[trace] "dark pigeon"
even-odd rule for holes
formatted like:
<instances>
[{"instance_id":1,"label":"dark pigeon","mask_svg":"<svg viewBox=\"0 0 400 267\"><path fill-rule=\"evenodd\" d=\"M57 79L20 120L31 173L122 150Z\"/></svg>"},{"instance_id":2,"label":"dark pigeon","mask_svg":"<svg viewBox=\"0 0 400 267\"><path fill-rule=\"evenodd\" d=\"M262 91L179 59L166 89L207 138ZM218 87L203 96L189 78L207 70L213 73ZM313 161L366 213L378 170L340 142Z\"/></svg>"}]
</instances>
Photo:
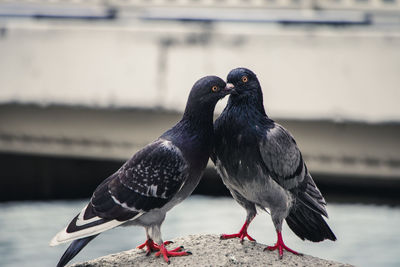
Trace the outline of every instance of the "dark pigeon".
<instances>
[{"instance_id":1,"label":"dark pigeon","mask_svg":"<svg viewBox=\"0 0 400 267\"><path fill-rule=\"evenodd\" d=\"M166 212L189 196L198 184L205 168L212 149L213 135L213 114L216 102L232 91L223 80L215 76L207 76L197 81L191 90L183 117L174 127L167 131L156 140L139 151L116 172L102 182L94 192L90 201L65 229L58 233L50 242L51 247L65 242L73 241L61 258L57 266L65 266L85 246L100 233L120 225L136 225L143 226L146 231L147 241L138 248L146 247L149 255L152 251L157 251L156 256L162 254L165 260L169 262L168 256L179 256L191 254L187 251L181 251L181 247L169 251L164 246L170 242L163 242L160 230L161 225L165 218Z\"/></svg>"},{"instance_id":2,"label":"dark pigeon","mask_svg":"<svg viewBox=\"0 0 400 267\"><path fill-rule=\"evenodd\" d=\"M245 223L238 234L222 235L222 239L238 237L242 240L246 237L251 241L255 240L247 232L248 226L257 213L256 207L269 210L278 235L278 239L275 245L265 248L269 250L278 249L280 258L282 258L284 249L295 254L299 254L286 246L283 241L281 233L284 219L295 234L303 240L318 242L325 239L336 240L335 236L325 221L322 216L327 217L326 203L310 174L303 159L302 155L292 135L280 125L276 123L266 115L263 104L263 97L259 81L253 72L244 68L233 69L228 75L227 82L233 84L235 92L231 93L227 106L214 124L215 136L215 149L211 157L223 181L236 201L247 210L247 215Z\"/></svg>"}]
</instances>

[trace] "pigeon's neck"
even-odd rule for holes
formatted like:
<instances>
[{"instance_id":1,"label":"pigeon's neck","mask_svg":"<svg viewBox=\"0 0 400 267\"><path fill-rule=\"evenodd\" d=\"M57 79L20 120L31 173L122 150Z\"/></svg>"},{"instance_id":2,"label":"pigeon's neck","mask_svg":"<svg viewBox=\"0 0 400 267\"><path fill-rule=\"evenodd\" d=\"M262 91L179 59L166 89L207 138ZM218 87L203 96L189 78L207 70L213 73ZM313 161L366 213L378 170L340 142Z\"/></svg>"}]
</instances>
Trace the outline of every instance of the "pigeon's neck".
<instances>
[{"instance_id":1,"label":"pigeon's neck","mask_svg":"<svg viewBox=\"0 0 400 267\"><path fill-rule=\"evenodd\" d=\"M215 104L205 105L199 106L195 108L188 106L186 108L184 114L180 123L181 123L192 130L200 134L204 134L208 135L213 132L213 115L215 107Z\"/></svg>"},{"instance_id":2,"label":"pigeon's neck","mask_svg":"<svg viewBox=\"0 0 400 267\"><path fill-rule=\"evenodd\" d=\"M183 116L181 120L172 128L165 133L162 137L172 141L176 143L176 144L185 143L185 146L189 145L194 147L209 146L213 137L213 114L215 106L195 105L193 106L187 105Z\"/></svg>"},{"instance_id":3,"label":"pigeon's neck","mask_svg":"<svg viewBox=\"0 0 400 267\"><path fill-rule=\"evenodd\" d=\"M175 145L179 147L192 168L198 171L203 170L206 166L212 148L213 136L214 132L213 125L213 114L214 108L210 109L205 108L202 110L198 110L194 109L186 110L181 120L171 129L161 136L163 138L172 141Z\"/></svg>"},{"instance_id":4,"label":"pigeon's neck","mask_svg":"<svg viewBox=\"0 0 400 267\"><path fill-rule=\"evenodd\" d=\"M229 98L227 108L242 108L247 110L251 110L260 115L264 117L267 117L263 104L263 100L262 93L256 95L252 94L248 94L232 95Z\"/></svg>"}]
</instances>

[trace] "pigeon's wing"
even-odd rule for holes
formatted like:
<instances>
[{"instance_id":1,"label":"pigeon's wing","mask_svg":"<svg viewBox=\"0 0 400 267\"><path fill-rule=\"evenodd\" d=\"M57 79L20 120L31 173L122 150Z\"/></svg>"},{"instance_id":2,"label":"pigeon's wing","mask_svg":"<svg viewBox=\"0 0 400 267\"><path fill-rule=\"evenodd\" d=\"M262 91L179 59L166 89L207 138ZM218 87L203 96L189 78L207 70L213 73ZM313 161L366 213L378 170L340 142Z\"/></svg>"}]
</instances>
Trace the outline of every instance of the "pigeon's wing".
<instances>
[{"instance_id":1,"label":"pigeon's wing","mask_svg":"<svg viewBox=\"0 0 400 267\"><path fill-rule=\"evenodd\" d=\"M104 218L110 219L125 220L130 219L131 214L126 214L126 210L143 213L164 206L182 187L188 176L188 165L179 148L174 145L169 141L163 140L158 140L139 152L130 160L124 164L116 174L116 177L108 182L107 185L95 191L91 200L95 213Z\"/></svg>"},{"instance_id":2,"label":"pigeon's wing","mask_svg":"<svg viewBox=\"0 0 400 267\"><path fill-rule=\"evenodd\" d=\"M274 127L268 128L263 137L260 143L260 153L263 160L264 164L268 171L270 177L276 181L281 186L285 189L290 191L296 195L296 199L315 211L327 217L327 213L325 207L326 203L322 195L317 187L308 171L303 159L302 155L292 135L280 125L274 122Z\"/></svg>"},{"instance_id":3,"label":"pigeon's wing","mask_svg":"<svg viewBox=\"0 0 400 267\"><path fill-rule=\"evenodd\" d=\"M51 245L55 245L79 238L94 235L117 226L129 220L133 220L150 210L163 207L182 187L188 177L188 166L180 150L169 141L160 139L147 146L137 153L129 160L115 173L98 186L93 195L89 203L71 222L67 227L53 238Z\"/></svg>"},{"instance_id":4,"label":"pigeon's wing","mask_svg":"<svg viewBox=\"0 0 400 267\"><path fill-rule=\"evenodd\" d=\"M297 186L303 179L305 170L302 156L293 138L288 131L278 124L275 123L274 127L268 128L260 143L260 153L264 163L267 168L270 175L279 185L289 190Z\"/></svg>"}]
</instances>

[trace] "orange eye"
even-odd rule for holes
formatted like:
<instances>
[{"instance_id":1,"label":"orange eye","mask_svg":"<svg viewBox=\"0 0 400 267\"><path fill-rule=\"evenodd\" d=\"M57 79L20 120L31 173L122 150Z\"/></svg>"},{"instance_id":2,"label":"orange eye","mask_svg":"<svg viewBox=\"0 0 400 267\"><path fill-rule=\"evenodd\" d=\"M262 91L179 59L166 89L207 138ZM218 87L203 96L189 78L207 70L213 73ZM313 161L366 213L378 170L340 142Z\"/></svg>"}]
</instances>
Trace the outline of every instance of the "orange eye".
<instances>
[{"instance_id":1,"label":"orange eye","mask_svg":"<svg viewBox=\"0 0 400 267\"><path fill-rule=\"evenodd\" d=\"M217 92L219 90L218 86L214 85L216 86L214 86L211 88L213 92Z\"/></svg>"},{"instance_id":2,"label":"orange eye","mask_svg":"<svg viewBox=\"0 0 400 267\"><path fill-rule=\"evenodd\" d=\"M241 79L243 83L244 81L244 83L248 82L248 77L247 76L243 76Z\"/></svg>"}]
</instances>

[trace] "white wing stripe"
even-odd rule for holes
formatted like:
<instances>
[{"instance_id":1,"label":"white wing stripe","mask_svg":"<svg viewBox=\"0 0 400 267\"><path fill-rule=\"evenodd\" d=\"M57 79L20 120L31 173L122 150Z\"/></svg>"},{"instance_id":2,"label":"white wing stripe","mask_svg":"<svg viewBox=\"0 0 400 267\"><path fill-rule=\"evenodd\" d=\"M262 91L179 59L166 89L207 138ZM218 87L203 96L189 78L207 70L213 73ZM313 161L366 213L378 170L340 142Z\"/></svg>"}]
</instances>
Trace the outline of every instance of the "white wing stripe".
<instances>
[{"instance_id":1,"label":"white wing stripe","mask_svg":"<svg viewBox=\"0 0 400 267\"><path fill-rule=\"evenodd\" d=\"M86 221L83 217L84 215L88 205L86 205L82 210L79 215L76 222L76 226L82 226L96 221L101 219L101 218L97 216L87 220Z\"/></svg>"},{"instance_id":2,"label":"white wing stripe","mask_svg":"<svg viewBox=\"0 0 400 267\"><path fill-rule=\"evenodd\" d=\"M94 235L100 233L118 226L128 221L122 221L112 220L99 225L97 225L84 229L74 232L70 233L66 233L67 227L63 229L63 230L56 234L50 242L49 245L51 246L55 246L69 241ZM138 214L134 217L129 220L130 221L134 220L143 215L144 214L143 212ZM82 212L81 213L78 217L81 216ZM96 217L100 219L102 218ZM85 221L88 222L89 220Z\"/></svg>"}]
</instances>

